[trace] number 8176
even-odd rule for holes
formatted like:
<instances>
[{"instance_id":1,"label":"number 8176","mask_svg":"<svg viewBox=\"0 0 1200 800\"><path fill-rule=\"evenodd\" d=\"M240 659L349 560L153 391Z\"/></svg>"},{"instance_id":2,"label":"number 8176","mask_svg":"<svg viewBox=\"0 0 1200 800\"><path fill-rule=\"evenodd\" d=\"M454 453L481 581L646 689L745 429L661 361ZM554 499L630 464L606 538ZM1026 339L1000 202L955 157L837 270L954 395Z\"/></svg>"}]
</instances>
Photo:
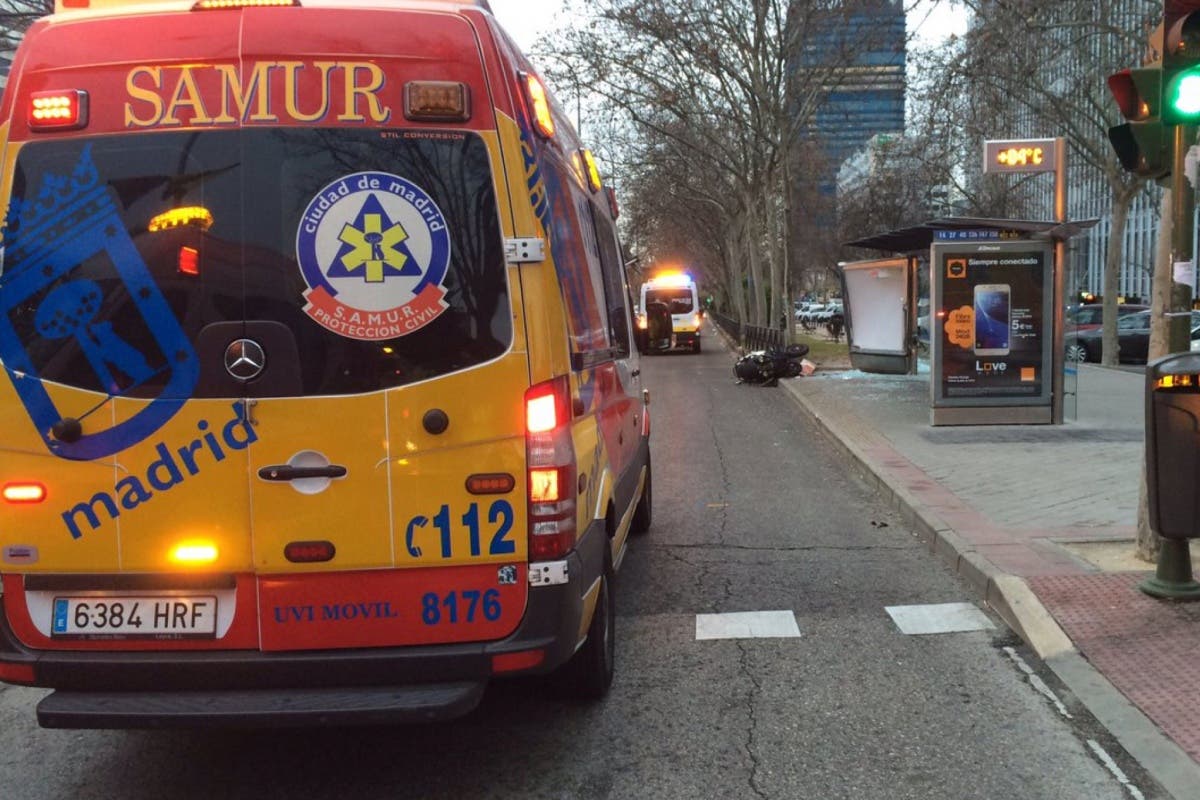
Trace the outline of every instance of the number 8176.
<instances>
[{"instance_id":1,"label":"number 8176","mask_svg":"<svg viewBox=\"0 0 1200 800\"><path fill-rule=\"evenodd\" d=\"M500 593L496 588L484 591L474 590L452 591L442 595L431 592L422 596L422 620L427 625L472 623L481 615L484 620L491 622L498 620L501 615Z\"/></svg>"}]
</instances>

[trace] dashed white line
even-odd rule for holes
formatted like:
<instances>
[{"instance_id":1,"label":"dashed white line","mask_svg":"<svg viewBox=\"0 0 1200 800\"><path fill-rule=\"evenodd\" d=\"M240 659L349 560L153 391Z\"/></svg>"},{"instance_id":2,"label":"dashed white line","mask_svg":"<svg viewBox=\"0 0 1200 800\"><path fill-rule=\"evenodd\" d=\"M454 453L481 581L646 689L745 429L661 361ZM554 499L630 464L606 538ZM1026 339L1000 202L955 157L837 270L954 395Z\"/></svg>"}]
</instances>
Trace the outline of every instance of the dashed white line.
<instances>
[{"instance_id":1,"label":"dashed white line","mask_svg":"<svg viewBox=\"0 0 1200 800\"><path fill-rule=\"evenodd\" d=\"M1111 757L1097 741L1088 739L1087 744L1101 762L1114 776L1120 784L1126 788L1135 800L1145 800L1143 793L1134 785Z\"/></svg>"},{"instance_id":2,"label":"dashed white line","mask_svg":"<svg viewBox=\"0 0 1200 800\"><path fill-rule=\"evenodd\" d=\"M1019 668L1027 677L1031 685L1051 702L1062 716L1068 719L1073 719L1072 715L1061 701L1050 688L1019 655L1014 648L1005 646L1004 650Z\"/></svg>"}]
</instances>

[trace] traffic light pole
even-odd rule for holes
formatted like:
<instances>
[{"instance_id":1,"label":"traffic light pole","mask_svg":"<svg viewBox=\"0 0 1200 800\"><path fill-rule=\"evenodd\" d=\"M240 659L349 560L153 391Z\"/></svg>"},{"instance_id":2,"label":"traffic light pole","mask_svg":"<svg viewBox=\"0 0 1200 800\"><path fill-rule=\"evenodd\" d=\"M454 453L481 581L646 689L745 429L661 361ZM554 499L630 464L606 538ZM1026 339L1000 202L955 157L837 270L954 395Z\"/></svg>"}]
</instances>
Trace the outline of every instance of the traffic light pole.
<instances>
[{"instance_id":1,"label":"traffic light pole","mask_svg":"<svg viewBox=\"0 0 1200 800\"><path fill-rule=\"evenodd\" d=\"M1186 176L1186 157L1189 149L1196 139L1196 127L1188 125L1178 125L1173 128L1174 138L1171 189L1172 212L1171 255L1172 279L1175 265L1193 261L1194 232L1195 191ZM1190 287L1179 286L1173 279L1168 322L1168 352L1181 352L1190 349L1190 319L1191 293Z\"/></svg>"},{"instance_id":2,"label":"traffic light pole","mask_svg":"<svg viewBox=\"0 0 1200 800\"><path fill-rule=\"evenodd\" d=\"M1195 202L1195 193L1186 177L1186 158L1188 150L1195 140L1196 128L1192 126L1180 125L1174 127L1173 160L1171 178L1172 204L1172 262L1191 261L1194 241L1193 221Z\"/></svg>"}]
</instances>

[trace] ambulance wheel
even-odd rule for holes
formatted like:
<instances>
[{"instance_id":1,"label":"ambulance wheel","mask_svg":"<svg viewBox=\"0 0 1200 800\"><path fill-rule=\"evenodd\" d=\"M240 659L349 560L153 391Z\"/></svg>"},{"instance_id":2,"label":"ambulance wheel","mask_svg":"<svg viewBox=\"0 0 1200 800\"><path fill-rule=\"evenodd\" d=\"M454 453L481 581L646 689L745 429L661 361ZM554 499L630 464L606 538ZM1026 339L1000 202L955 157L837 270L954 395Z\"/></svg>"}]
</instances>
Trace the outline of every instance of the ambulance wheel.
<instances>
[{"instance_id":1,"label":"ambulance wheel","mask_svg":"<svg viewBox=\"0 0 1200 800\"><path fill-rule=\"evenodd\" d=\"M644 491L636 507L631 523L630 533L637 535L643 534L649 531L652 520L652 473L648 457Z\"/></svg>"},{"instance_id":2,"label":"ambulance wheel","mask_svg":"<svg viewBox=\"0 0 1200 800\"><path fill-rule=\"evenodd\" d=\"M599 700L607 694L613 679L615 668L615 604L613 599L611 570L606 567L600 578L599 594L585 643L567 665L571 693L575 698L585 701Z\"/></svg>"},{"instance_id":3,"label":"ambulance wheel","mask_svg":"<svg viewBox=\"0 0 1200 800\"><path fill-rule=\"evenodd\" d=\"M694 353L701 353L701 341L699 336L697 336L694 341L693 348L692 348Z\"/></svg>"}]
</instances>

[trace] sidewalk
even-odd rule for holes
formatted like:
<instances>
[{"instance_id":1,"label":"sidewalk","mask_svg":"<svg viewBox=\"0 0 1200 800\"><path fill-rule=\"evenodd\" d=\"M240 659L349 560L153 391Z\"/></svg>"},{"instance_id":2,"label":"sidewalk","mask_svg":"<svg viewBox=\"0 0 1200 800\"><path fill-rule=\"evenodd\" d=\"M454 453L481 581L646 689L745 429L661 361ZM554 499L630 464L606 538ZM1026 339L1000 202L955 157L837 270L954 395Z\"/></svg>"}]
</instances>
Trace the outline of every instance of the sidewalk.
<instances>
[{"instance_id":1,"label":"sidewalk","mask_svg":"<svg viewBox=\"0 0 1200 800\"><path fill-rule=\"evenodd\" d=\"M930 427L929 376L884 376L853 372L824 372L779 384L792 394L939 554L1028 642L1090 710L1177 800L1200 799L1200 604L1157 602L1134 588L1154 567L1133 557L1143 440L1143 375L1082 364L1078 384L1078 419L1061 426Z\"/></svg>"}]
</instances>

